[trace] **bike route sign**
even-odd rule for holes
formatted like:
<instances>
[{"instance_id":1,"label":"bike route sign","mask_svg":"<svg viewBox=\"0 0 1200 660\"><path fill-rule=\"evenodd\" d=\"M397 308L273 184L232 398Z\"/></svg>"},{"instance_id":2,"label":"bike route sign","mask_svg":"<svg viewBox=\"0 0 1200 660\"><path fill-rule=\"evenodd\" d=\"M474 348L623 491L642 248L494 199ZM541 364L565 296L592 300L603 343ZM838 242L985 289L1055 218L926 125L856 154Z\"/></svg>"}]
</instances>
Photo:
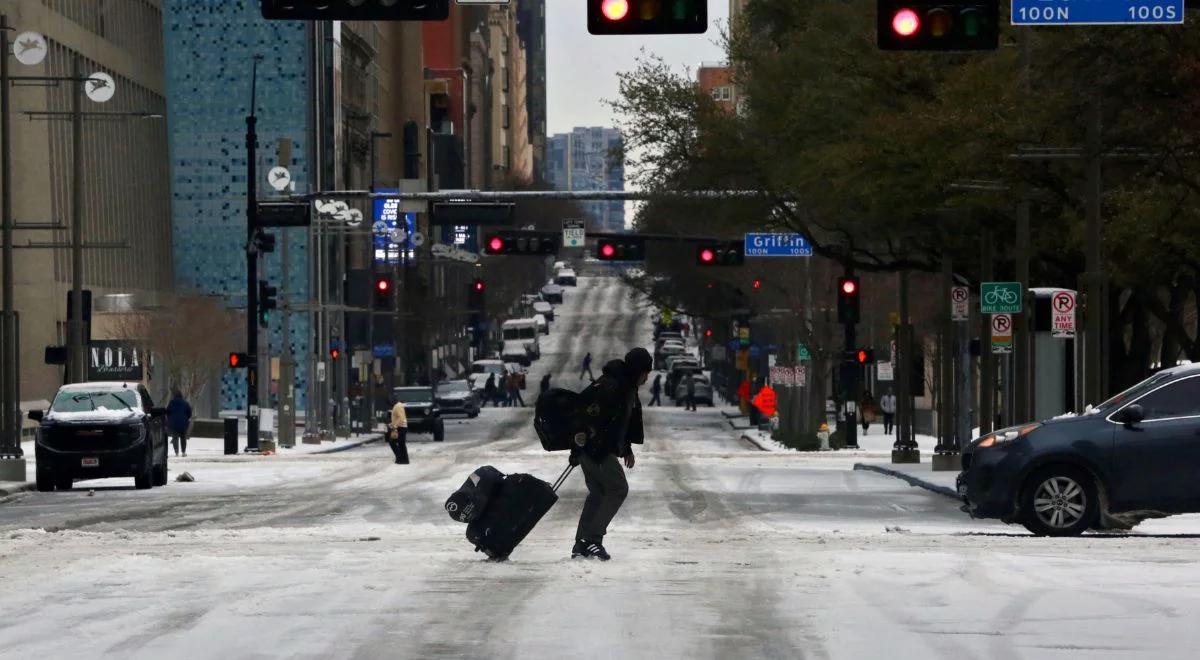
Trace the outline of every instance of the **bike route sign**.
<instances>
[{"instance_id":1,"label":"bike route sign","mask_svg":"<svg viewBox=\"0 0 1200 660\"><path fill-rule=\"evenodd\" d=\"M1184 24L1184 0L1012 0L1012 25L1113 25L1136 24Z\"/></svg>"},{"instance_id":2,"label":"bike route sign","mask_svg":"<svg viewBox=\"0 0 1200 660\"><path fill-rule=\"evenodd\" d=\"M1022 291L1020 282L983 282L980 286L980 301L982 314L1016 314L1022 312Z\"/></svg>"}]
</instances>

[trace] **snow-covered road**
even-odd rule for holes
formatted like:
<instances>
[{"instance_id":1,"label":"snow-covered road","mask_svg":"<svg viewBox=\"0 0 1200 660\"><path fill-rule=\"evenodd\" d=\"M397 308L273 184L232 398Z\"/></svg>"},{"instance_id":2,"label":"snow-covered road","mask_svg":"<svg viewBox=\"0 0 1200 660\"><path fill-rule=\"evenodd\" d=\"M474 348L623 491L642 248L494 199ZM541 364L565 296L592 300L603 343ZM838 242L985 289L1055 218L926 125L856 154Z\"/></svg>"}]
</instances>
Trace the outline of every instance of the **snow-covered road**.
<instances>
[{"instance_id":1,"label":"snow-covered road","mask_svg":"<svg viewBox=\"0 0 1200 660\"><path fill-rule=\"evenodd\" d=\"M586 490L577 474L560 490L561 500L506 564L483 562L440 506L474 467L485 464L553 479L565 465L565 456L543 453L529 426L530 409L488 409L477 419L449 424L444 444L418 435L410 445L412 465L393 466L387 448L375 444L339 454L231 461L192 459L171 463L194 474L198 481L144 492L123 488L24 494L0 504L0 657L231 658L1043 658L1192 658L1199 643L1196 540L1176 537L1035 539L1017 528L968 519L953 501L878 474L852 471L852 457L757 451L740 441L714 408L691 413L673 408L647 409L647 442L629 476L631 494L605 541L615 560L605 563L569 560L575 522ZM614 278L582 278L564 305L529 379L531 391L546 368L559 386L577 386L578 360L590 349L600 363L650 339L648 314Z\"/></svg>"}]
</instances>

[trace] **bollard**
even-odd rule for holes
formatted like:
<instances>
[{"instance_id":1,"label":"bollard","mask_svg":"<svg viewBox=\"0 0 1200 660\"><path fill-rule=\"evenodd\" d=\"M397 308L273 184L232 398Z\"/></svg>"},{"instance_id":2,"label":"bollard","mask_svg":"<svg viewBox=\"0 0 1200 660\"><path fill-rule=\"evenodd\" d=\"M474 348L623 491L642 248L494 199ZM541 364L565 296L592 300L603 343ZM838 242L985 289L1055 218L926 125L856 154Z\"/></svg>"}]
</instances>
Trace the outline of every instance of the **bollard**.
<instances>
[{"instance_id":1,"label":"bollard","mask_svg":"<svg viewBox=\"0 0 1200 660\"><path fill-rule=\"evenodd\" d=\"M238 446L239 442L238 433L239 420L236 417L224 418L224 455L233 455L238 454Z\"/></svg>"}]
</instances>

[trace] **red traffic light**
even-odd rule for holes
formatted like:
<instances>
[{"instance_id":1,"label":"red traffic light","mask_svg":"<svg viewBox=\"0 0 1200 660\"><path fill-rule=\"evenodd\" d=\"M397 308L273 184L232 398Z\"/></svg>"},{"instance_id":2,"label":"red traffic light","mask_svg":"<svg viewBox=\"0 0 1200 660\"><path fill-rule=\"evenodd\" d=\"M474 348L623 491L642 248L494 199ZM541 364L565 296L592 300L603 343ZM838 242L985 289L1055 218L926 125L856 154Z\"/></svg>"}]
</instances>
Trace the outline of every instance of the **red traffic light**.
<instances>
[{"instance_id":1,"label":"red traffic light","mask_svg":"<svg viewBox=\"0 0 1200 660\"><path fill-rule=\"evenodd\" d=\"M919 16L913 9L907 8L903 8L896 11L892 18L891 25L894 32L898 35L904 37L909 37L915 34L920 30L921 22Z\"/></svg>"},{"instance_id":2,"label":"red traffic light","mask_svg":"<svg viewBox=\"0 0 1200 660\"><path fill-rule=\"evenodd\" d=\"M856 359L859 364L865 364L868 360L868 354L866 350L859 349L856 354Z\"/></svg>"},{"instance_id":3,"label":"red traffic light","mask_svg":"<svg viewBox=\"0 0 1200 660\"><path fill-rule=\"evenodd\" d=\"M629 4L628 0L602 0L601 6L601 10L606 19L613 21L617 21L627 17L629 10Z\"/></svg>"},{"instance_id":4,"label":"red traffic light","mask_svg":"<svg viewBox=\"0 0 1200 660\"><path fill-rule=\"evenodd\" d=\"M476 278L473 283L473 290L480 293L484 291L485 287L484 280Z\"/></svg>"},{"instance_id":5,"label":"red traffic light","mask_svg":"<svg viewBox=\"0 0 1200 660\"><path fill-rule=\"evenodd\" d=\"M229 353L228 364L230 368L240 368L245 366L245 355L240 353Z\"/></svg>"},{"instance_id":6,"label":"red traffic light","mask_svg":"<svg viewBox=\"0 0 1200 660\"><path fill-rule=\"evenodd\" d=\"M503 252L504 248L504 240L498 236L493 236L488 243L488 248L491 253L498 254Z\"/></svg>"},{"instance_id":7,"label":"red traffic light","mask_svg":"<svg viewBox=\"0 0 1200 660\"><path fill-rule=\"evenodd\" d=\"M706 263L711 263L715 260L716 256L715 251L709 248L705 248L701 250L699 255L701 262Z\"/></svg>"},{"instance_id":8,"label":"red traffic light","mask_svg":"<svg viewBox=\"0 0 1200 660\"><path fill-rule=\"evenodd\" d=\"M856 294L858 290L858 284L856 280L848 278L843 280L841 287L842 293L847 296L852 296Z\"/></svg>"},{"instance_id":9,"label":"red traffic light","mask_svg":"<svg viewBox=\"0 0 1200 660\"><path fill-rule=\"evenodd\" d=\"M333 348L329 350L331 359L336 360L340 358L340 350L337 348Z\"/></svg>"},{"instance_id":10,"label":"red traffic light","mask_svg":"<svg viewBox=\"0 0 1200 660\"><path fill-rule=\"evenodd\" d=\"M760 278L755 278L752 283L752 287L757 290L762 288L763 282Z\"/></svg>"},{"instance_id":11,"label":"red traffic light","mask_svg":"<svg viewBox=\"0 0 1200 660\"><path fill-rule=\"evenodd\" d=\"M387 293L390 289L390 282L386 279L378 279L376 282L376 290L380 293Z\"/></svg>"},{"instance_id":12,"label":"red traffic light","mask_svg":"<svg viewBox=\"0 0 1200 660\"><path fill-rule=\"evenodd\" d=\"M704 330L704 337L709 338L713 337L713 329L709 328Z\"/></svg>"},{"instance_id":13,"label":"red traffic light","mask_svg":"<svg viewBox=\"0 0 1200 660\"><path fill-rule=\"evenodd\" d=\"M610 243L605 243L601 245L600 250L601 256L605 258L611 258L615 256L616 250L614 245Z\"/></svg>"}]
</instances>

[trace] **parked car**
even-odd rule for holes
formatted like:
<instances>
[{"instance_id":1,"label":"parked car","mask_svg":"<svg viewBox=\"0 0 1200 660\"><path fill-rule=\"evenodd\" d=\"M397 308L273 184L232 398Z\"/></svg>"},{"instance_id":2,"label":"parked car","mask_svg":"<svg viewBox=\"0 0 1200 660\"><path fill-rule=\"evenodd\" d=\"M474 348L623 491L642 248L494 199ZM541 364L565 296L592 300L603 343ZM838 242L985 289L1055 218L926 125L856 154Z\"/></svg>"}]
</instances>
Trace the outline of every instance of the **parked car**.
<instances>
[{"instance_id":1,"label":"parked car","mask_svg":"<svg viewBox=\"0 0 1200 660\"><path fill-rule=\"evenodd\" d=\"M656 348L661 346L664 343L671 340L683 343L684 339L681 333L676 331L664 331L657 334L655 338L655 344Z\"/></svg>"},{"instance_id":2,"label":"parked car","mask_svg":"<svg viewBox=\"0 0 1200 660\"><path fill-rule=\"evenodd\" d=\"M569 268L565 268L557 271L555 283L561 286L571 286L573 287L577 285L577 280L575 271Z\"/></svg>"},{"instance_id":3,"label":"parked car","mask_svg":"<svg viewBox=\"0 0 1200 660\"><path fill-rule=\"evenodd\" d=\"M529 306L533 305L539 302L544 302L540 294L523 294L520 299L522 304Z\"/></svg>"},{"instance_id":4,"label":"parked car","mask_svg":"<svg viewBox=\"0 0 1200 660\"><path fill-rule=\"evenodd\" d=\"M554 312L553 305L539 298L540 299L532 304L532 310L534 314L542 314L548 322L554 322Z\"/></svg>"},{"instance_id":5,"label":"parked car","mask_svg":"<svg viewBox=\"0 0 1200 660\"><path fill-rule=\"evenodd\" d=\"M434 441L440 442L444 440L444 423L441 416L441 410L435 399L434 388L426 386L416 386L412 387L399 387L392 389L391 404L403 402L408 424L407 428L409 433L432 433Z\"/></svg>"},{"instance_id":6,"label":"parked car","mask_svg":"<svg viewBox=\"0 0 1200 660\"><path fill-rule=\"evenodd\" d=\"M553 271L557 273L559 271L568 267L565 261L556 261L553 265Z\"/></svg>"},{"instance_id":7,"label":"parked car","mask_svg":"<svg viewBox=\"0 0 1200 660\"><path fill-rule=\"evenodd\" d=\"M1200 482L1195 475L1200 462L1200 364L1191 364L1164 370L1078 416L1067 416L1002 429L975 439L961 454L963 468L957 479L958 492L965 502L963 510L978 518L998 518L1007 523L1020 523L1036 535L1055 536L1077 535L1090 528L1107 526L1122 514L1141 520L1143 511L1171 514L1200 512Z\"/></svg>"},{"instance_id":8,"label":"parked car","mask_svg":"<svg viewBox=\"0 0 1200 660\"><path fill-rule=\"evenodd\" d=\"M532 317L535 321L538 332L543 335L548 335L550 331L548 322L543 314L534 314Z\"/></svg>"},{"instance_id":9,"label":"parked car","mask_svg":"<svg viewBox=\"0 0 1200 660\"><path fill-rule=\"evenodd\" d=\"M467 376L467 380L474 391L478 393L484 389L489 376L494 376L498 379L506 373L506 366L504 361L500 359L480 359L472 362L470 372Z\"/></svg>"},{"instance_id":10,"label":"parked car","mask_svg":"<svg viewBox=\"0 0 1200 660\"><path fill-rule=\"evenodd\" d=\"M698 371L691 372L694 384L693 391L695 404L704 403L710 406L714 405L712 385L707 376ZM674 391L674 398L676 405L682 406L686 398L686 375L687 371L679 372Z\"/></svg>"},{"instance_id":11,"label":"parked car","mask_svg":"<svg viewBox=\"0 0 1200 660\"><path fill-rule=\"evenodd\" d=\"M698 364L684 363L682 364L676 364L667 372L666 379L667 392L673 392L677 384L685 373L704 373Z\"/></svg>"},{"instance_id":12,"label":"parked car","mask_svg":"<svg viewBox=\"0 0 1200 660\"><path fill-rule=\"evenodd\" d=\"M665 365L666 359L672 356L682 355L686 353L686 349L684 345L680 343L679 344L667 342L655 352L655 369L664 369Z\"/></svg>"},{"instance_id":13,"label":"parked car","mask_svg":"<svg viewBox=\"0 0 1200 660\"><path fill-rule=\"evenodd\" d=\"M452 380L442 382L437 385L435 393L437 406L442 415L451 414L463 414L471 418L479 416L481 404L479 395L475 393L470 382L466 380Z\"/></svg>"},{"instance_id":14,"label":"parked car","mask_svg":"<svg viewBox=\"0 0 1200 660\"><path fill-rule=\"evenodd\" d=\"M29 413L29 419L39 422L35 443L37 491L70 490L74 481L115 477L133 477L137 489L146 489L167 484L168 458L164 408L155 407L147 389L142 384L118 382L91 382L66 385L59 389L48 411L34 410Z\"/></svg>"},{"instance_id":15,"label":"parked car","mask_svg":"<svg viewBox=\"0 0 1200 660\"><path fill-rule=\"evenodd\" d=\"M544 300L550 303L557 304L561 304L563 301L563 287L562 287L552 282L543 286L540 293Z\"/></svg>"}]
</instances>

